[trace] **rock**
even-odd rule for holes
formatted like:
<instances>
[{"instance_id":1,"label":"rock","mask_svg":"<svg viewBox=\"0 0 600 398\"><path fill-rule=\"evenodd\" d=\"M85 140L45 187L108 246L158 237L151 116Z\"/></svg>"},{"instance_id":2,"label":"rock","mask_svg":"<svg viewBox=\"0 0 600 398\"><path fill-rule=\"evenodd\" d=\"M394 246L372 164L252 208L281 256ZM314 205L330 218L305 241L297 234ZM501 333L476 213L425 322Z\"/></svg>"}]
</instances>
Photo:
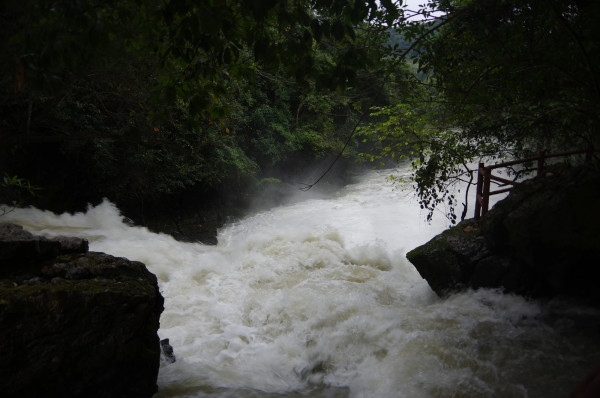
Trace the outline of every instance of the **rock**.
<instances>
[{"instance_id":1,"label":"rock","mask_svg":"<svg viewBox=\"0 0 600 398\"><path fill-rule=\"evenodd\" d=\"M506 199L497 203L480 221L466 220L437 236L424 245L415 249L406 255L438 295L443 296L450 292L467 288L500 288L506 291L536 297L549 297L560 295L578 297L600 302L600 290L596 287L600 272L600 208L594 204L600 203L600 174L596 169L583 167L575 168L562 166L553 168L537 178L525 182L516 187Z\"/></svg>"},{"instance_id":2,"label":"rock","mask_svg":"<svg viewBox=\"0 0 600 398\"><path fill-rule=\"evenodd\" d=\"M176 356L175 356L173 347L171 346L168 338L160 340L161 350L161 359L168 363L172 363L176 362Z\"/></svg>"},{"instance_id":3,"label":"rock","mask_svg":"<svg viewBox=\"0 0 600 398\"><path fill-rule=\"evenodd\" d=\"M96 252L87 252L87 242L74 239L58 239L54 241L32 236L18 228L2 225L0 230L9 231L14 240L3 241L0 274L0 364L0 389L3 397L48 396L93 397L151 397L157 390L156 382L160 360L160 344L158 336L159 318L163 308L163 299L158 289L156 277L141 263ZM22 268L15 250L10 249L11 243L22 250L24 242L32 242L29 248L42 247L50 241L54 257L25 254L27 266Z\"/></svg>"},{"instance_id":4,"label":"rock","mask_svg":"<svg viewBox=\"0 0 600 398\"><path fill-rule=\"evenodd\" d=\"M9 223L0 223L0 267L6 269L16 267L21 273L25 265L39 264L43 261L55 258L60 253L86 253L88 250L88 242L83 239L71 237L59 237L52 239L36 236L24 230L22 226Z\"/></svg>"},{"instance_id":5,"label":"rock","mask_svg":"<svg viewBox=\"0 0 600 398\"><path fill-rule=\"evenodd\" d=\"M53 258L59 254L61 245L59 241L53 241L40 237L36 238L31 234L18 225L7 223L0 223L0 269L22 268L31 266L33 264Z\"/></svg>"},{"instance_id":6,"label":"rock","mask_svg":"<svg viewBox=\"0 0 600 398\"><path fill-rule=\"evenodd\" d=\"M482 234L477 220L472 219L464 221L440 234L425 244L407 253L407 258L417 269L423 278L427 280L432 289L440 296L444 296L451 292L466 288L497 287L507 275L511 264L510 260L500 255L493 255L490 251Z\"/></svg>"},{"instance_id":7,"label":"rock","mask_svg":"<svg viewBox=\"0 0 600 398\"><path fill-rule=\"evenodd\" d=\"M72 237L58 237L52 240L58 241L60 244L62 253L87 253L89 246L88 241L80 238Z\"/></svg>"},{"instance_id":8,"label":"rock","mask_svg":"<svg viewBox=\"0 0 600 398\"><path fill-rule=\"evenodd\" d=\"M30 233L24 230L22 226L10 223L0 223L0 241L9 241L32 240L34 236Z\"/></svg>"}]
</instances>

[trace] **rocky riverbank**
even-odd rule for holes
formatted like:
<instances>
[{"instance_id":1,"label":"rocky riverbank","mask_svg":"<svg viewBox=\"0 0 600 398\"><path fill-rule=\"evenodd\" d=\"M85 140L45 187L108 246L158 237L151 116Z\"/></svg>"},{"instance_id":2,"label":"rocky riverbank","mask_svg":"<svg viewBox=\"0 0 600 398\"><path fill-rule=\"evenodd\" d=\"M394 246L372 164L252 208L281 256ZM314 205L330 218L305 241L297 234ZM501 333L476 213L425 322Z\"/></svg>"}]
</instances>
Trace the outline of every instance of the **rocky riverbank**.
<instances>
[{"instance_id":1,"label":"rocky riverbank","mask_svg":"<svg viewBox=\"0 0 600 398\"><path fill-rule=\"evenodd\" d=\"M157 334L160 315L163 309L163 298L159 292L156 277L141 263L96 252L89 252L87 241L74 238L61 238L52 240L33 236L16 224L0 224L0 361L0 389L2 397L66 396L71 397L151 397L157 390L156 382L160 360L160 342Z\"/></svg>"},{"instance_id":2,"label":"rocky riverbank","mask_svg":"<svg viewBox=\"0 0 600 398\"><path fill-rule=\"evenodd\" d=\"M499 288L505 291L535 297L569 296L588 300L596 304L600 303L600 290L598 286L600 274L600 173L596 167L572 167L561 166L551 168L539 176L517 186L506 199L497 203L480 221L466 220L437 236L427 243L409 252L407 256L438 295L443 296L458 290L473 288Z\"/></svg>"}]
</instances>

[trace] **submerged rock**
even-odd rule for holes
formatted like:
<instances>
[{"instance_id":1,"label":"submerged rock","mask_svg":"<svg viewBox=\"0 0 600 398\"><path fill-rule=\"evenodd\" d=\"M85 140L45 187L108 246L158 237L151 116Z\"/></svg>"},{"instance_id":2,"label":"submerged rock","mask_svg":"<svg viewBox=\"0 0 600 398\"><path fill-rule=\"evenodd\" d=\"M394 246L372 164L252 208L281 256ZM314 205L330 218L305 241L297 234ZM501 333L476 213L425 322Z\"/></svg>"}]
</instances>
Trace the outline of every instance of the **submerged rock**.
<instances>
[{"instance_id":1,"label":"submerged rock","mask_svg":"<svg viewBox=\"0 0 600 398\"><path fill-rule=\"evenodd\" d=\"M175 363L176 361L176 357L174 353L174 349L170 344L170 342L168 338L166 339L162 339L160 340L161 350L161 359L167 363Z\"/></svg>"},{"instance_id":2,"label":"submerged rock","mask_svg":"<svg viewBox=\"0 0 600 398\"><path fill-rule=\"evenodd\" d=\"M438 295L443 296L450 292L467 288L500 288L506 291L536 297L563 295L588 299L600 303L600 290L597 286L600 275L600 206L600 174L597 169L589 167L570 168L562 166L550 169L542 175L517 186L506 199L497 203L479 222L473 219L463 221L407 254L409 259Z\"/></svg>"},{"instance_id":3,"label":"submerged rock","mask_svg":"<svg viewBox=\"0 0 600 398\"><path fill-rule=\"evenodd\" d=\"M0 389L3 397L48 396L93 397L151 397L157 388L156 384L161 350L158 336L159 318L163 308L163 299L159 291L156 278L142 263L87 250L87 242L72 238L47 239L31 235L18 226L0 224L2 235L0 261L0 372Z\"/></svg>"}]
</instances>

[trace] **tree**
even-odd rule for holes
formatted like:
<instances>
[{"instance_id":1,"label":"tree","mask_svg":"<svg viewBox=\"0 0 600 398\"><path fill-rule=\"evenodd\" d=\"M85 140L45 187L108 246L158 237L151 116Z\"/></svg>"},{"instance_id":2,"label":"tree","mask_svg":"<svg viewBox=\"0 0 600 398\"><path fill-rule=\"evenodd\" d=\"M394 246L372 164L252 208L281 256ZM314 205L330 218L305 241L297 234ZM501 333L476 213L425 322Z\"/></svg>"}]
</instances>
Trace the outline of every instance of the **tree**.
<instances>
[{"instance_id":1,"label":"tree","mask_svg":"<svg viewBox=\"0 0 600 398\"><path fill-rule=\"evenodd\" d=\"M482 157L523 156L542 149L551 150L581 149L589 145L598 145L600 140L600 27L595 20L600 11L598 2L578 0L431 0L428 5L438 11L436 19L417 23L396 22L396 28L413 41L411 49L418 49L417 61L424 91L407 104L410 108L396 106L377 110L385 118L372 128L382 130L384 123L393 124L387 139L394 139L397 146L383 146L398 156L412 150L416 185L422 206L428 209L430 218L436 206L444 202L450 204L452 221L457 217L451 211L457 200L447 188L451 181L472 178L473 169L468 164ZM398 126L409 124L405 118L407 109L419 117L418 128L410 133Z\"/></svg>"},{"instance_id":2,"label":"tree","mask_svg":"<svg viewBox=\"0 0 600 398\"><path fill-rule=\"evenodd\" d=\"M440 28L438 35L423 46L422 68L433 74L436 84L441 87L448 103L448 109L457 124L473 138L487 136L515 144L540 147L573 145L582 146L592 142L598 134L600 95L600 31L594 17L600 10L598 2L571 0L496 0L492 1L464 1L446 5L449 22Z\"/></svg>"},{"instance_id":3,"label":"tree","mask_svg":"<svg viewBox=\"0 0 600 398\"><path fill-rule=\"evenodd\" d=\"M330 134L331 126L344 124L354 116L350 92L362 99L372 94L358 93L364 70L372 69L380 50L368 52L369 42L358 28L370 20L372 25L397 11L392 2L337 0L235 1L111 1L27 0L20 2L5 2L0 6L1 42L0 106L5 117L0 124L1 167L11 175L22 176L43 187L46 197L77 196L64 190L80 189L81 194L93 197L108 196L114 200L133 200L169 195L199 186L214 186L244 179L257 171L261 164L276 161L303 147L317 153L338 146L340 138ZM319 118L309 118L308 113L319 113ZM332 115L343 109L343 117Z\"/></svg>"}]
</instances>

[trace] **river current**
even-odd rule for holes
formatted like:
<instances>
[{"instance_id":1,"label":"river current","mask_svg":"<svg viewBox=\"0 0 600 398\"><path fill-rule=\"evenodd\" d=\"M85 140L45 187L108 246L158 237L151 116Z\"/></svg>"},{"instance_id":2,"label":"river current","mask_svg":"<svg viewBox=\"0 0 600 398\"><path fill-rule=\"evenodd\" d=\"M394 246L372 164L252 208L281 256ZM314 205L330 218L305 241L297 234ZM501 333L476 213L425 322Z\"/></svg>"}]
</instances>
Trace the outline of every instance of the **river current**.
<instances>
[{"instance_id":1,"label":"river current","mask_svg":"<svg viewBox=\"0 0 600 398\"><path fill-rule=\"evenodd\" d=\"M90 249L144 262L158 278L165 305L159 336L170 339L178 361L161 365L157 398L178 397L326 397L377 398L515 397L567 397L578 381L600 364L600 343L598 335L599 312L591 308L562 300L543 302L490 290L469 291L440 300L405 257L406 252L432 238L449 225L441 213L428 225L409 186L393 188L385 177L389 172L371 171L329 198L302 200L251 215L220 229L216 246L177 242L168 235L151 233L145 228L126 225L115 206L107 201L83 213L58 215L33 209L17 209L1 218L24 225L27 230L47 236L68 235L89 239Z\"/></svg>"}]
</instances>

